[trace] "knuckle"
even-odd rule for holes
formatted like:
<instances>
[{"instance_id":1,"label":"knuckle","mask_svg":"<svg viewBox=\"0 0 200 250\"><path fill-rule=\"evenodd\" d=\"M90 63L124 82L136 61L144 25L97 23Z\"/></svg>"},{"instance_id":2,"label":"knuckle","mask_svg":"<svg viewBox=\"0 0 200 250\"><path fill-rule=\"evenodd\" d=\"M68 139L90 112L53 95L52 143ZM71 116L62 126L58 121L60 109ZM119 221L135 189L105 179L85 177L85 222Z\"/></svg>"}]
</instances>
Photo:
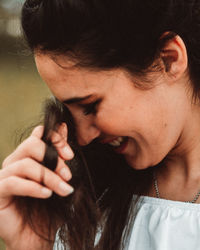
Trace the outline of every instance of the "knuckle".
<instances>
[{"instance_id":1,"label":"knuckle","mask_svg":"<svg viewBox=\"0 0 200 250\"><path fill-rule=\"evenodd\" d=\"M21 145L22 149L25 151L30 151L30 150L35 148L38 147L39 143L40 143L40 139L39 139L36 137L31 135L31 136L26 139Z\"/></svg>"},{"instance_id":2,"label":"knuckle","mask_svg":"<svg viewBox=\"0 0 200 250\"><path fill-rule=\"evenodd\" d=\"M60 176L53 172L46 171L43 173L42 180L43 178L43 182L48 188L49 186L52 190L56 190L59 184L62 180Z\"/></svg>"},{"instance_id":3,"label":"knuckle","mask_svg":"<svg viewBox=\"0 0 200 250\"><path fill-rule=\"evenodd\" d=\"M31 136L25 140L20 146L19 151L21 155L26 156L30 156L34 158L38 158L42 159L44 155L45 147L45 143L40 139L34 136Z\"/></svg>"},{"instance_id":4,"label":"knuckle","mask_svg":"<svg viewBox=\"0 0 200 250\"><path fill-rule=\"evenodd\" d=\"M63 139L58 133L54 132L52 135L51 139L53 144L57 147L60 148L58 147L63 147L65 145L65 141Z\"/></svg>"},{"instance_id":5,"label":"knuckle","mask_svg":"<svg viewBox=\"0 0 200 250\"><path fill-rule=\"evenodd\" d=\"M37 126L33 129L32 134L37 133L43 131L44 127L44 125L39 125Z\"/></svg>"},{"instance_id":6,"label":"knuckle","mask_svg":"<svg viewBox=\"0 0 200 250\"><path fill-rule=\"evenodd\" d=\"M20 165L22 168L26 167L28 167L26 166L30 164L32 160L30 158L26 157L24 159L20 160Z\"/></svg>"},{"instance_id":7,"label":"knuckle","mask_svg":"<svg viewBox=\"0 0 200 250\"><path fill-rule=\"evenodd\" d=\"M19 170L20 174L29 178L30 179L40 182L42 182L44 177L45 168L41 165L40 166L37 162L30 158L25 158L21 160L19 166Z\"/></svg>"},{"instance_id":8,"label":"knuckle","mask_svg":"<svg viewBox=\"0 0 200 250\"><path fill-rule=\"evenodd\" d=\"M67 140L68 132L67 124L65 123L63 123L59 126L58 131L58 132L63 139L66 140Z\"/></svg>"},{"instance_id":9,"label":"knuckle","mask_svg":"<svg viewBox=\"0 0 200 250\"><path fill-rule=\"evenodd\" d=\"M34 128L31 134L33 136L39 138L41 138L44 132L44 125L38 125L38 126Z\"/></svg>"},{"instance_id":10,"label":"knuckle","mask_svg":"<svg viewBox=\"0 0 200 250\"><path fill-rule=\"evenodd\" d=\"M36 188L34 184L31 185L31 184L27 185L26 186L26 190L24 190L24 191L26 195L30 195L36 193Z\"/></svg>"},{"instance_id":11,"label":"knuckle","mask_svg":"<svg viewBox=\"0 0 200 250\"><path fill-rule=\"evenodd\" d=\"M27 138L25 142L25 146L30 147L37 146L39 143L40 141L41 140L36 137L32 135L31 136Z\"/></svg>"},{"instance_id":12,"label":"knuckle","mask_svg":"<svg viewBox=\"0 0 200 250\"><path fill-rule=\"evenodd\" d=\"M10 176L4 180L4 187L7 189L5 190L11 191L9 190L13 189L13 187L15 187L17 183L16 177L14 176Z\"/></svg>"},{"instance_id":13,"label":"knuckle","mask_svg":"<svg viewBox=\"0 0 200 250\"><path fill-rule=\"evenodd\" d=\"M2 163L2 168L4 168L9 164L10 160L10 156L6 157Z\"/></svg>"},{"instance_id":14,"label":"knuckle","mask_svg":"<svg viewBox=\"0 0 200 250\"><path fill-rule=\"evenodd\" d=\"M69 168L65 165L66 166L63 166L59 168L56 170L57 174L59 174L59 176L62 176L60 177L68 181L69 180L72 178L72 174Z\"/></svg>"},{"instance_id":15,"label":"knuckle","mask_svg":"<svg viewBox=\"0 0 200 250\"><path fill-rule=\"evenodd\" d=\"M26 170L30 165L32 161L30 158L25 158L21 160L20 159L18 166L17 165L18 171L22 174L23 174L27 171Z\"/></svg>"},{"instance_id":16,"label":"knuckle","mask_svg":"<svg viewBox=\"0 0 200 250\"><path fill-rule=\"evenodd\" d=\"M47 171L46 169L46 172L44 168L43 171L42 170L40 175L43 180L44 183L49 186L49 185L53 186L56 182L57 177L55 173L53 172Z\"/></svg>"},{"instance_id":17,"label":"knuckle","mask_svg":"<svg viewBox=\"0 0 200 250\"><path fill-rule=\"evenodd\" d=\"M26 154L27 152L28 150L29 152L30 143L30 139L28 138L26 139L17 147L16 151L20 152L20 151Z\"/></svg>"}]
</instances>

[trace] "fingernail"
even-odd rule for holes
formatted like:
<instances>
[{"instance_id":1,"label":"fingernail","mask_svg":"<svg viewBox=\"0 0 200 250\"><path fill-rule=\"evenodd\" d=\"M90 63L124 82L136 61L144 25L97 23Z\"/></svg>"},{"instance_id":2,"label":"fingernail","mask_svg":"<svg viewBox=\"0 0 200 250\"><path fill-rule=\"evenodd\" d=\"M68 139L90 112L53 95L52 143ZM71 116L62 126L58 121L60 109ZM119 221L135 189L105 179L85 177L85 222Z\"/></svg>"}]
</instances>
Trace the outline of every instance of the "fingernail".
<instances>
[{"instance_id":1,"label":"fingernail","mask_svg":"<svg viewBox=\"0 0 200 250\"><path fill-rule=\"evenodd\" d=\"M74 189L70 186L68 185L64 182L60 182L59 187L60 189L64 196L65 195L70 194L74 192Z\"/></svg>"},{"instance_id":2,"label":"fingernail","mask_svg":"<svg viewBox=\"0 0 200 250\"><path fill-rule=\"evenodd\" d=\"M42 188L42 192L45 197L50 197L52 195L52 191L46 188Z\"/></svg>"},{"instance_id":3,"label":"fingernail","mask_svg":"<svg viewBox=\"0 0 200 250\"><path fill-rule=\"evenodd\" d=\"M72 150L69 146L65 146L63 149L64 154L65 152L66 157L71 159L72 158L74 157L74 154Z\"/></svg>"},{"instance_id":4,"label":"fingernail","mask_svg":"<svg viewBox=\"0 0 200 250\"><path fill-rule=\"evenodd\" d=\"M67 169L66 168L62 168L60 171L60 175L66 180L70 179L69 178L69 173Z\"/></svg>"}]
</instances>

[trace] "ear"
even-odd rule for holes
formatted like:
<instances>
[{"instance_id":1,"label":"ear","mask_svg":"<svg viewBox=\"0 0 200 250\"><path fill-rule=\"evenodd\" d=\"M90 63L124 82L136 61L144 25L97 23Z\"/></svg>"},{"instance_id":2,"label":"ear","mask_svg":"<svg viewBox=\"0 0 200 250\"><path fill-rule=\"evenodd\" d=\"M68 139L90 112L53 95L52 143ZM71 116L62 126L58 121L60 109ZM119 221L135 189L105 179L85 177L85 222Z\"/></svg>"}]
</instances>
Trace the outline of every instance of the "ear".
<instances>
[{"instance_id":1,"label":"ear","mask_svg":"<svg viewBox=\"0 0 200 250\"><path fill-rule=\"evenodd\" d=\"M188 66L188 62L187 51L184 43L180 36L176 35L178 36L176 36L168 41L163 48L160 55L162 60L165 67L165 71L168 75L168 76L172 77L177 80L183 75L186 70ZM166 33L162 35L162 39L163 37L168 34Z\"/></svg>"}]
</instances>

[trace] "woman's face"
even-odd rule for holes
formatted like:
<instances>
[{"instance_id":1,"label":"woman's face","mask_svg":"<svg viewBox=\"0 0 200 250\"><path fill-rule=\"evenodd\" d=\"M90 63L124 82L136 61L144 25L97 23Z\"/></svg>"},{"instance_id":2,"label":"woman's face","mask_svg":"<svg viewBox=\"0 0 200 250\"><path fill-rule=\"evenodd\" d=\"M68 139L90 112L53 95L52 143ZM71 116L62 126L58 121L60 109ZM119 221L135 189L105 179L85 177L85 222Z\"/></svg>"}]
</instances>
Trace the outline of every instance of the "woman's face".
<instances>
[{"instance_id":1,"label":"woman's face","mask_svg":"<svg viewBox=\"0 0 200 250\"><path fill-rule=\"evenodd\" d=\"M88 145L93 139L98 138L101 143L111 143L114 150L124 155L125 158L130 166L136 169L143 169L158 164L176 145L184 127L189 107L189 102L186 96L184 84L173 83L161 76L156 78L154 82L154 87L147 90L143 90L134 86L134 80L121 70L103 71L91 71L73 67L65 61L64 57L60 56L56 57L56 63L49 55L43 54L36 54L35 58L38 70L41 76L55 97L66 105L69 109L74 117L77 128L77 134L79 145ZM114 139L120 141L119 137L123 138L122 145Z\"/></svg>"}]
</instances>

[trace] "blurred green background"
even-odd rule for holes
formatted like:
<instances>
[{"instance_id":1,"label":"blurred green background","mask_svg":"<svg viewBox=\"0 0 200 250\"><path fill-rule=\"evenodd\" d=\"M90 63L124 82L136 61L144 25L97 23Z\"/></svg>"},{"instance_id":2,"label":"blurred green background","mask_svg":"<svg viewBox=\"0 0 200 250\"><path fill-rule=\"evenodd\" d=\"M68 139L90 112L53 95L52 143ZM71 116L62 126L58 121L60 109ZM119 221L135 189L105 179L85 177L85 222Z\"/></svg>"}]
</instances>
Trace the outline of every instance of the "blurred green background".
<instances>
[{"instance_id":1,"label":"blurred green background","mask_svg":"<svg viewBox=\"0 0 200 250\"><path fill-rule=\"evenodd\" d=\"M16 146L16 143L22 132L26 130L26 128L39 121L42 104L46 97L51 96L47 88L40 78L35 67L34 60L23 39L20 24L20 11L24 0L0 0L0 115L1 119L0 126L1 127L0 134L0 167L4 158L13 151ZM1 239L0 242L0 250L4 250L5 247Z\"/></svg>"}]
</instances>

